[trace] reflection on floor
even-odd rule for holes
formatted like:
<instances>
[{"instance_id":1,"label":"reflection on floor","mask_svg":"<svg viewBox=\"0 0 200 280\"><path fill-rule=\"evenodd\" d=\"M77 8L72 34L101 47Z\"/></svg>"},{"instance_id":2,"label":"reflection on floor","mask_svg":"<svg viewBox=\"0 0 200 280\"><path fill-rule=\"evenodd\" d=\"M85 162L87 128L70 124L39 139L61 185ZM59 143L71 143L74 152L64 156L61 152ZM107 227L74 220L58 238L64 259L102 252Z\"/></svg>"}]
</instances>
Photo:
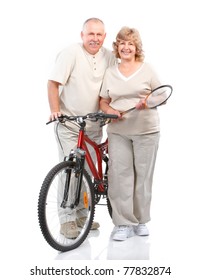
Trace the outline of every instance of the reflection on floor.
<instances>
[{"instance_id":1,"label":"reflection on floor","mask_svg":"<svg viewBox=\"0 0 200 280\"><path fill-rule=\"evenodd\" d=\"M185 257L183 253L183 246L187 256L192 254L192 252L197 244L194 239L190 239L190 242L186 242L188 234L186 229L180 233L177 226L176 220L171 220L170 226L166 223L169 212L163 212L163 217L161 220L159 211L152 211L154 219L147 224L151 235L145 237L135 236L129 238L125 241L113 241L110 236L114 226L108 212L106 205L96 205L95 220L100 223L100 229L90 232L87 238L78 248L64 253L58 252L49 246L42 236L41 232L38 231L38 235L40 247L40 253L38 254L38 248L34 247L36 257L37 255L37 260L41 259L52 260L137 260L164 261L175 262Z\"/></svg>"},{"instance_id":2,"label":"reflection on floor","mask_svg":"<svg viewBox=\"0 0 200 280\"><path fill-rule=\"evenodd\" d=\"M140 260L149 260L149 246L148 237L141 237L135 236L130 238L123 242L114 241L109 238L106 239L102 237L99 229L95 231L91 231L86 241L78 248L72 251L58 254L55 259L59 260L63 260L67 259L74 260L76 259L81 260L87 259L106 260L104 259L111 260L125 259Z\"/></svg>"},{"instance_id":3,"label":"reflection on floor","mask_svg":"<svg viewBox=\"0 0 200 280\"><path fill-rule=\"evenodd\" d=\"M63 253L59 253L55 258L57 260L63 260L67 259L74 260L86 260L84 259L93 260L115 260L122 259L149 260L149 237L144 237L134 236L129 238L125 241L116 241L112 240L110 236L114 226L110 217L108 213L106 205L97 205L95 213L95 220L100 223L100 228L97 230L91 230L87 238L82 245L74 250Z\"/></svg>"}]
</instances>

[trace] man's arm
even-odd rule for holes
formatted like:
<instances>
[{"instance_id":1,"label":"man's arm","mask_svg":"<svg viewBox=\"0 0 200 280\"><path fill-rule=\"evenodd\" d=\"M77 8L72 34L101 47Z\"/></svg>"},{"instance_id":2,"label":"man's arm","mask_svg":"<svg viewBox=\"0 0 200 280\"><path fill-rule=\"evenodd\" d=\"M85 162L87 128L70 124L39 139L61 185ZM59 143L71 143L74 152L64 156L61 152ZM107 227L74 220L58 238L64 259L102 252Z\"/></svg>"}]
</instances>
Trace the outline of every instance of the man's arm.
<instances>
[{"instance_id":1,"label":"man's arm","mask_svg":"<svg viewBox=\"0 0 200 280\"><path fill-rule=\"evenodd\" d=\"M50 119L51 120L57 119L60 115L61 116L60 108L59 97L59 85L61 84L55 81L49 80L47 85L48 91L48 97L50 109L51 112Z\"/></svg>"}]
</instances>

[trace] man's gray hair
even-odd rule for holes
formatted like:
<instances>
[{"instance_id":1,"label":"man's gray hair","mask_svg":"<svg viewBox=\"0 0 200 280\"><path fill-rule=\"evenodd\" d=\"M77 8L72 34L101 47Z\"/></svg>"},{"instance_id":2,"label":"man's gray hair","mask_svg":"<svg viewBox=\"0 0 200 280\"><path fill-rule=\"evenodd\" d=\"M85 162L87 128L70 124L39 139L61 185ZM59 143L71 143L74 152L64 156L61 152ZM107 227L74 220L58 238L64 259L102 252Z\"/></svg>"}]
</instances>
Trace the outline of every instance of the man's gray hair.
<instances>
[{"instance_id":1,"label":"man's gray hair","mask_svg":"<svg viewBox=\"0 0 200 280\"><path fill-rule=\"evenodd\" d=\"M100 22L104 25L104 23L101 19L94 17L90 18L88 18L83 24L82 30L84 30L86 25L89 21Z\"/></svg>"}]
</instances>

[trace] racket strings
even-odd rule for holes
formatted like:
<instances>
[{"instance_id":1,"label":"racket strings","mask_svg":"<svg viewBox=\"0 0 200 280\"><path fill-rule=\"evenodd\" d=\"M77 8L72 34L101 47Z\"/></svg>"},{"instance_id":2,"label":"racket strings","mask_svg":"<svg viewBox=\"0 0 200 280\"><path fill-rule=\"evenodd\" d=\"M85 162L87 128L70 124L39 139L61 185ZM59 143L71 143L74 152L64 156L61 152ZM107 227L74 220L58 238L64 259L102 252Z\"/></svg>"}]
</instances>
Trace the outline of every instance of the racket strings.
<instances>
[{"instance_id":1,"label":"racket strings","mask_svg":"<svg viewBox=\"0 0 200 280\"><path fill-rule=\"evenodd\" d=\"M146 98L145 103L147 108L153 108L165 103L167 99L168 99L171 94L171 89L167 87L163 88L160 88L154 91Z\"/></svg>"}]
</instances>

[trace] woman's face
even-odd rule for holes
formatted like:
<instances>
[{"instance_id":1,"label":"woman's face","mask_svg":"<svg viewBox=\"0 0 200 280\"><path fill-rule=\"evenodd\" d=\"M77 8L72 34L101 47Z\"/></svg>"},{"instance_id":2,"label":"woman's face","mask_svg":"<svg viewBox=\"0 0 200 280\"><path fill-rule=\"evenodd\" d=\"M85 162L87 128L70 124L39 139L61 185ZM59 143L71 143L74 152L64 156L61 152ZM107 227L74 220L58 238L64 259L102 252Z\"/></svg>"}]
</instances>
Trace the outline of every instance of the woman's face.
<instances>
[{"instance_id":1,"label":"woman's face","mask_svg":"<svg viewBox=\"0 0 200 280\"><path fill-rule=\"evenodd\" d=\"M135 58L136 51L136 47L133 41L131 41L121 40L119 43L118 47L118 51L121 59L128 60L133 60L131 59Z\"/></svg>"}]
</instances>

